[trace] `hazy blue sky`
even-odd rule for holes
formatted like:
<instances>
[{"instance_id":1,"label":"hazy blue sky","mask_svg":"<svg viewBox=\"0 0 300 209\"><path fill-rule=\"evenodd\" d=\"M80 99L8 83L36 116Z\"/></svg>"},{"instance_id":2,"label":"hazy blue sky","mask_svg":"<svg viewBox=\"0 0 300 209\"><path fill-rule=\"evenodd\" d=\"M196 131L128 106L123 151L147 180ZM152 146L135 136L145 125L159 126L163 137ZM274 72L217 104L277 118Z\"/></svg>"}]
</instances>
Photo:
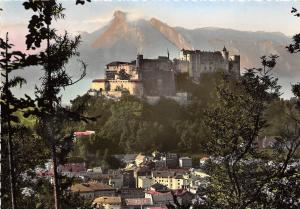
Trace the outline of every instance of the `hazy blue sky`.
<instances>
[{"instance_id":1,"label":"hazy blue sky","mask_svg":"<svg viewBox=\"0 0 300 209\"><path fill-rule=\"evenodd\" d=\"M295 34L300 27L299 21L290 14L291 6L300 8L300 1L273 1L269 2L247 1L242 2L234 1L163 1L93 1L83 6L75 6L75 0L64 0L63 3L66 8L66 19L58 27L74 31L86 31L90 32L104 25L111 19L112 15L115 10L120 10L130 13L129 18L148 18L155 17L173 26L180 26L188 28L207 27L219 27L255 31L261 30L268 31L279 31L289 35ZM1 20L2 28L13 25L25 25L29 17L33 13L23 10L22 1L16 0L0 0L4 11L1 16Z\"/></svg>"}]
</instances>

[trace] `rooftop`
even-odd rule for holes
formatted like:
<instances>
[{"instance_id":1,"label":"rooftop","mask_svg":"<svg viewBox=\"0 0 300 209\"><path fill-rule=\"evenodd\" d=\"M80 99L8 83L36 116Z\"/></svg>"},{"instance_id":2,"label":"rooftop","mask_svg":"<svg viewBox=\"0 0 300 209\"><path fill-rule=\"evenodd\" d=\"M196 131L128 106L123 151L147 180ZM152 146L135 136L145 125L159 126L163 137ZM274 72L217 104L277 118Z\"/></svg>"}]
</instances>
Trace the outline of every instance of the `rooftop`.
<instances>
[{"instance_id":1,"label":"rooftop","mask_svg":"<svg viewBox=\"0 0 300 209\"><path fill-rule=\"evenodd\" d=\"M76 184L71 186L71 191L74 192L90 192L106 190L114 190L114 188L108 185L102 183L90 182L91 183Z\"/></svg>"},{"instance_id":2,"label":"rooftop","mask_svg":"<svg viewBox=\"0 0 300 209\"><path fill-rule=\"evenodd\" d=\"M126 205L131 206L136 206L147 205L151 205L151 199L149 198L133 198L129 199L125 199L125 201Z\"/></svg>"},{"instance_id":3,"label":"rooftop","mask_svg":"<svg viewBox=\"0 0 300 209\"><path fill-rule=\"evenodd\" d=\"M125 65L129 65L132 63L120 61L115 61L113 62L112 62L106 65L108 66L112 66Z\"/></svg>"},{"instance_id":4,"label":"rooftop","mask_svg":"<svg viewBox=\"0 0 300 209\"><path fill-rule=\"evenodd\" d=\"M150 207L147 209L167 209L167 207Z\"/></svg>"},{"instance_id":5,"label":"rooftop","mask_svg":"<svg viewBox=\"0 0 300 209\"><path fill-rule=\"evenodd\" d=\"M153 177L155 177L166 178L175 176L177 174L173 171L166 170L164 171L153 171L152 174L153 172Z\"/></svg>"},{"instance_id":6,"label":"rooftop","mask_svg":"<svg viewBox=\"0 0 300 209\"><path fill-rule=\"evenodd\" d=\"M146 191L145 193L158 196L167 196L171 195L171 192L170 191L166 192L162 192L151 190Z\"/></svg>"},{"instance_id":7,"label":"rooftop","mask_svg":"<svg viewBox=\"0 0 300 209\"><path fill-rule=\"evenodd\" d=\"M101 204L99 205L103 204L118 205L122 204L121 203L121 197L113 196L104 196L96 198L93 202L95 204Z\"/></svg>"},{"instance_id":8,"label":"rooftop","mask_svg":"<svg viewBox=\"0 0 300 209\"><path fill-rule=\"evenodd\" d=\"M152 189L156 191L169 191L168 187L165 186L159 183L156 183L152 185L151 188Z\"/></svg>"}]
</instances>

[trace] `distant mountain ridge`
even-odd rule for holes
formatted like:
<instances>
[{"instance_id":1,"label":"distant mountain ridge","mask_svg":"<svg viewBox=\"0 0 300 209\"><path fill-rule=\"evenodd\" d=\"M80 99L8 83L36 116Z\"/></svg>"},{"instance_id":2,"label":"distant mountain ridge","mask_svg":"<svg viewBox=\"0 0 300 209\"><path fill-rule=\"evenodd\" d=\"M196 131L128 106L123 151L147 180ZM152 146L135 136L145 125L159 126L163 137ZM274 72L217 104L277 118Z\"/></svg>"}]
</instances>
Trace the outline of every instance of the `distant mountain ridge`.
<instances>
[{"instance_id":1,"label":"distant mountain ridge","mask_svg":"<svg viewBox=\"0 0 300 209\"><path fill-rule=\"evenodd\" d=\"M241 31L230 29L226 29L209 27L193 29L186 29L182 27L172 27L165 23L155 18L148 20L142 19L131 21L126 18L126 13L121 11L116 11L113 16L113 19L104 27L92 33L83 35L83 43L88 43L79 48L83 57L88 59L86 63L91 63L89 72L90 76L102 75L103 71L100 69L108 62L118 60L123 61L127 61L135 59L137 53L141 53L148 57L155 57L159 55L165 55L169 50L172 58L178 57L179 52L182 48L189 49L196 49L212 51L217 51L222 49L224 44L232 54L241 54L241 67L254 67L259 66L259 57L265 55L276 54L280 56L278 66L276 71L280 76L287 77L300 75L297 68L300 64L300 59L289 54L285 48L292 40L280 32L263 32L259 31L255 32Z\"/></svg>"},{"instance_id":2,"label":"distant mountain ridge","mask_svg":"<svg viewBox=\"0 0 300 209\"><path fill-rule=\"evenodd\" d=\"M191 49L196 49L208 51L220 51L225 45L231 54L241 54L241 68L245 68L260 67L260 57L264 55L276 54L280 56L275 71L275 76L279 76L281 84L288 90L290 89L290 83L296 82L300 75L299 67L300 63L299 55L292 55L288 53L285 47L291 42L291 38L279 32L263 32L259 31L255 32L209 27L193 29L188 29L181 27L173 27L156 18L151 18L150 20L142 19L132 20L127 17L127 12L115 11L111 20L108 24L91 33L82 32L82 43L79 49L82 59L88 64L87 75L84 81L76 86L72 87L74 93L68 94L69 97L75 96L74 94L81 94L87 91L89 87L88 84L92 79L104 77L104 69L106 64L113 61L131 61L135 59L137 54L141 53L148 58L152 58L169 53L171 58L177 58L182 48ZM78 64L74 61L70 61L69 69L78 69Z\"/></svg>"}]
</instances>

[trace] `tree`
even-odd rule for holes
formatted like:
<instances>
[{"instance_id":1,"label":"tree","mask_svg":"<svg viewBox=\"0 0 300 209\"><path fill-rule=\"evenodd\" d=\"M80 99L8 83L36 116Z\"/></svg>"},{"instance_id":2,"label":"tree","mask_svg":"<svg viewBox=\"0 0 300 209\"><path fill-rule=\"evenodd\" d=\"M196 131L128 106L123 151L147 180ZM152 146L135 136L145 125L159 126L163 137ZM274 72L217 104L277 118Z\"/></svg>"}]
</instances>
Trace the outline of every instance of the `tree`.
<instances>
[{"instance_id":1,"label":"tree","mask_svg":"<svg viewBox=\"0 0 300 209\"><path fill-rule=\"evenodd\" d=\"M293 43L292 43L288 46L287 47L287 48L290 53L299 53L300 51L300 33L293 36ZM296 8L292 8L291 13L295 15L293 16L300 17L300 13Z\"/></svg>"},{"instance_id":2,"label":"tree","mask_svg":"<svg viewBox=\"0 0 300 209\"><path fill-rule=\"evenodd\" d=\"M10 51L13 45L9 43L8 34L7 32L6 36L6 40L0 39L0 47L1 51L0 58L0 67L4 70L1 74L1 77L4 77L4 82L1 83L1 126L2 130L1 135L1 139L5 138L8 146L1 146L6 148L7 148L8 165L10 186L11 204L12 209L17 208L16 203L16 191L15 187L16 181L15 174L14 150L13 141L13 136L16 130L12 125L12 123L19 123L18 117L14 115L17 111L25 107L23 103L12 94L11 89L17 86L21 86L26 82L23 78L19 77L9 78L12 71L19 69L25 66L25 61L26 55L18 51ZM1 145L3 143L1 140Z\"/></svg>"},{"instance_id":3,"label":"tree","mask_svg":"<svg viewBox=\"0 0 300 209\"><path fill-rule=\"evenodd\" d=\"M60 93L61 89L74 84L81 80L85 75L85 71L86 67L85 63L79 60L82 66L83 71L79 79L74 81L70 75L66 72L66 66L70 58L74 56L79 56L77 49L80 42L80 36L76 36L72 40L67 32L62 35L58 35L54 28L50 28L53 20L64 18L64 9L61 4L54 0L44 1L39 1L29 0L23 3L25 9L32 9L36 14L32 16L28 26L30 32L26 37L27 48L35 50L40 47L44 42L45 46L45 51L40 52L37 56L45 74L41 77L42 83L40 88L36 88L34 102L38 105L35 109L27 112L27 116L32 114L37 116L38 120L37 125L37 132L49 145L51 152L54 180L53 187L54 205L55 209L61 208L60 201L60 196L61 189L59 183L59 175L57 171L57 167L58 163L64 163L63 161L71 149L73 133L65 133L63 129L64 122L73 121L78 121L82 120L87 121L87 118L83 117L76 113L62 107Z\"/></svg>"},{"instance_id":4,"label":"tree","mask_svg":"<svg viewBox=\"0 0 300 209\"><path fill-rule=\"evenodd\" d=\"M258 68L248 69L240 79L234 80L225 78L223 83L218 86L216 102L207 109L204 122L205 127L208 131L207 137L209 141L205 144L207 151L211 156L211 161L207 164L206 171L210 176L210 184L205 188L199 189L199 195L202 201L198 207L203 208L274 208L268 206L274 205L271 197L278 194L280 187L276 187L276 183L295 175L298 172L288 165L293 162L296 146L290 146L291 141L283 137L278 137L277 142L277 146L273 148L272 161L266 160L264 151L256 148L256 141L262 130L268 126L264 113L267 109L269 103L278 97L280 86L277 85L277 79L272 76L272 70L276 63L277 56L271 56L268 58L264 56L262 58L262 68ZM290 147L286 150L282 147Z\"/></svg>"}]
</instances>

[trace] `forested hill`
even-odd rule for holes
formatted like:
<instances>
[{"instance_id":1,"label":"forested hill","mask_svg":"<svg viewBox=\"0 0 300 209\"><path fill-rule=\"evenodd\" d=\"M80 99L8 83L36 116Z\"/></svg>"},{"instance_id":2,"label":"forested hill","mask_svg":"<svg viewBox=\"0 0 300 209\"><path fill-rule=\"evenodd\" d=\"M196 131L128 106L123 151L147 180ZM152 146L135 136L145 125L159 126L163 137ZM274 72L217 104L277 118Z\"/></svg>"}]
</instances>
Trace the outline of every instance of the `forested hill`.
<instances>
[{"instance_id":1,"label":"forested hill","mask_svg":"<svg viewBox=\"0 0 300 209\"><path fill-rule=\"evenodd\" d=\"M86 124L82 123L73 127L76 131L95 130L95 135L90 138L79 139L74 154L80 156L86 159L88 155L93 156L102 156L106 152L111 154L124 153L150 152L156 150L165 152L170 151L184 153L205 154L205 146L207 137L207 133L203 125L203 115L208 105L214 105L214 101L216 94L216 87L221 81L223 77L219 74L208 74L202 76L202 80L199 85L195 84L190 81L183 75L177 77L177 87L183 91L187 91L192 95L190 104L186 106L181 106L172 100L162 99L156 105L150 105L144 101L130 96L124 96L118 101L109 100L103 97L94 97L87 95L81 96L72 101L72 108L76 109L80 106L86 116L100 116L96 122ZM290 102L279 99L271 104L266 116L270 124L268 128L262 134L273 136L279 135L284 121L288 120L282 108L287 108Z\"/></svg>"}]
</instances>

